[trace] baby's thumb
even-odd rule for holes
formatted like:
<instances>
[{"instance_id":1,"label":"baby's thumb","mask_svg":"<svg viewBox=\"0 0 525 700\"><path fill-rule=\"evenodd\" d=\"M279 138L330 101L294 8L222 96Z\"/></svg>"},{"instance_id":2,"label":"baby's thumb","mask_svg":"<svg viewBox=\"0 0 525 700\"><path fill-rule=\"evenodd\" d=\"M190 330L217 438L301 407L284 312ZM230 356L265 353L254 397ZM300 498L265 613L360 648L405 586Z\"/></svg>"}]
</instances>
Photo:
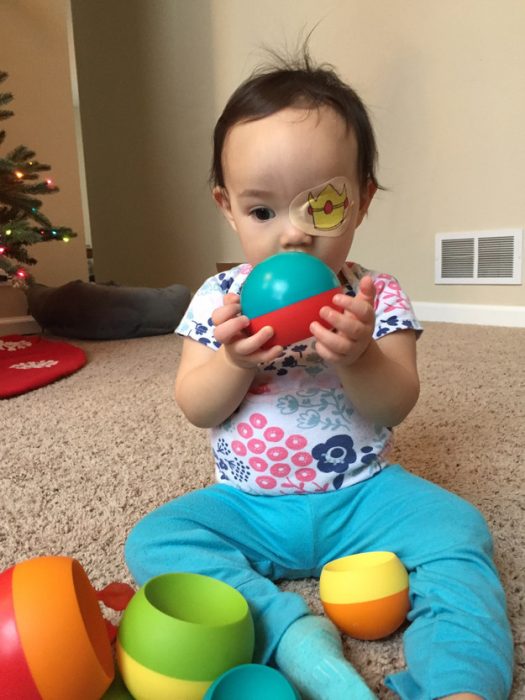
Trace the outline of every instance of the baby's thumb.
<instances>
[{"instance_id":1,"label":"baby's thumb","mask_svg":"<svg viewBox=\"0 0 525 700\"><path fill-rule=\"evenodd\" d=\"M375 299L376 291L374 283L372 277L366 275L360 282L357 299L362 299L368 303L373 304Z\"/></svg>"},{"instance_id":2,"label":"baby's thumb","mask_svg":"<svg viewBox=\"0 0 525 700\"><path fill-rule=\"evenodd\" d=\"M223 298L223 303L224 305L236 303L239 303L240 299L239 295L232 293L227 293Z\"/></svg>"}]
</instances>

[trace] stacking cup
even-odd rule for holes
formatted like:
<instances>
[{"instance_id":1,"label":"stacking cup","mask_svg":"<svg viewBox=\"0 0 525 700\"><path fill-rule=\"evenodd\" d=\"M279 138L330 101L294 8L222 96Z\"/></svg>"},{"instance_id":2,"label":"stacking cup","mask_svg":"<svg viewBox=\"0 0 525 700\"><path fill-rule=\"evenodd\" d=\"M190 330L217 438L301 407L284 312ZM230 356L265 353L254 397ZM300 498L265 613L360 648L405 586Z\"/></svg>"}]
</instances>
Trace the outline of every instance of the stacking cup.
<instances>
[{"instance_id":1,"label":"stacking cup","mask_svg":"<svg viewBox=\"0 0 525 700\"><path fill-rule=\"evenodd\" d=\"M320 580L320 597L326 614L341 630L358 639L371 640L382 638L394 632L403 622L409 609L409 585L407 571L397 556L393 552L377 551L352 555L328 562L322 569Z\"/></svg>"},{"instance_id":2,"label":"stacking cup","mask_svg":"<svg viewBox=\"0 0 525 700\"><path fill-rule=\"evenodd\" d=\"M79 562L67 557L49 556L26 560L0 574L0 696L8 698L22 697L26 700L70 700L75 697L84 700L99 700L114 678L114 669L111 647L96 595L85 572Z\"/></svg>"},{"instance_id":3,"label":"stacking cup","mask_svg":"<svg viewBox=\"0 0 525 700\"><path fill-rule=\"evenodd\" d=\"M274 668L257 664L244 664L231 669L215 680L206 693L204 700L300 700L299 694L284 676Z\"/></svg>"},{"instance_id":4,"label":"stacking cup","mask_svg":"<svg viewBox=\"0 0 525 700\"><path fill-rule=\"evenodd\" d=\"M117 646L117 661L125 684L136 700L201 700L214 680L228 669L251 661L254 647L254 635L253 622L247 602L241 594L230 586L216 579L194 573L174 573L159 576L150 580L137 592L128 605L120 623Z\"/></svg>"}]
</instances>

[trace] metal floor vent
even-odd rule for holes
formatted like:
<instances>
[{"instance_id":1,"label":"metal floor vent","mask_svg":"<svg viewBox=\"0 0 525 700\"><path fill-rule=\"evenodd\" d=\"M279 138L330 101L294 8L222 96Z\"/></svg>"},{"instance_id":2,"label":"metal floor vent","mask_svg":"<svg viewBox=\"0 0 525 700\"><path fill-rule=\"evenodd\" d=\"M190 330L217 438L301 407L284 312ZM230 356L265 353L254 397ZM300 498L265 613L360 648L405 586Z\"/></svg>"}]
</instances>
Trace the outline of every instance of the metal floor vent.
<instances>
[{"instance_id":1,"label":"metal floor vent","mask_svg":"<svg viewBox=\"0 0 525 700\"><path fill-rule=\"evenodd\" d=\"M522 247L523 229L505 229L494 231L436 234L435 247L435 284L474 284L483 285L522 284Z\"/></svg>"}]
</instances>

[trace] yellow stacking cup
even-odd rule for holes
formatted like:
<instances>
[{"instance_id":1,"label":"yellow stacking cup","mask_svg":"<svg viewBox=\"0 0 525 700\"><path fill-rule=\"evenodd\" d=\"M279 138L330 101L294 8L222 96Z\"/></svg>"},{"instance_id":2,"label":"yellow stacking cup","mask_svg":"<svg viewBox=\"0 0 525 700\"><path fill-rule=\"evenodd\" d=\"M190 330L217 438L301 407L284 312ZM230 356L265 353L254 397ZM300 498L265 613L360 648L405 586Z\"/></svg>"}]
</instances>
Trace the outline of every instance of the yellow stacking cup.
<instances>
[{"instance_id":1,"label":"yellow stacking cup","mask_svg":"<svg viewBox=\"0 0 525 700\"><path fill-rule=\"evenodd\" d=\"M352 555L329 562L322 569L320 580L320 596L326 614L341 630L358 639L371 640L382 638L394 632L403 622L409 609L409 584L407 571L397 556L392 552L377 551Z\"/></svg>"},{"instance_id":2,"label":"yellow stacking cup","mask_svg":"<svg viewBox=\"0 0 525 700\"><path fill-rule=\"evenodd\" d=\"M125 684L136 700L201 700L214 680L228 669L252 661L254 645L254 633L252 617L247 603L243 596L232 587L216 579L194 573L174 573L159 576L148 581L133 597L123 615L119 629L117 649L117 661Z\"/></svg>"}]
</instances>

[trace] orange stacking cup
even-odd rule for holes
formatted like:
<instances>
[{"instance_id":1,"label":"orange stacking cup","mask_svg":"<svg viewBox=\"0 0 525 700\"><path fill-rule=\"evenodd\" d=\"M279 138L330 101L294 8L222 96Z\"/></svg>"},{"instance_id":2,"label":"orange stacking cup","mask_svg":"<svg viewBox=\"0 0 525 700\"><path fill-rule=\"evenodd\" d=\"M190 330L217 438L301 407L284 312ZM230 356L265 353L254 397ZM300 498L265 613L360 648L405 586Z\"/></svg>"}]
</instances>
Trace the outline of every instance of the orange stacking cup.
<instances>
[{"instance_id":1,"label":"orange stacking cup","mask_svg":"<svg viewBox=\"0 0 525 700\"><path fill-rule=\"evenodd\" d=\"M394 553L377 551L358 554L345 557L327 563L322 571L320 579L320 596L326 614L341 630L358 639L371 640L383 638L394 632L403 622L409 609L409 583L406 569Z\"/></svg>"},{"instance_id":2,"label":"orange stacking cup","mask_svg":"<svg viewBox=\"0 0 525 700\"><path fill-rule=\"evenodd\" d=\"M95 592L85 572L79 562L68 557L50 556L27 560L15 566L12 575L12 589L13 607L21 646L34 683L43 700L71 700L75 698L86 700L99 700L112 682L114 675L114 667L109 639Z\"/></svg>"}]
</instances>

